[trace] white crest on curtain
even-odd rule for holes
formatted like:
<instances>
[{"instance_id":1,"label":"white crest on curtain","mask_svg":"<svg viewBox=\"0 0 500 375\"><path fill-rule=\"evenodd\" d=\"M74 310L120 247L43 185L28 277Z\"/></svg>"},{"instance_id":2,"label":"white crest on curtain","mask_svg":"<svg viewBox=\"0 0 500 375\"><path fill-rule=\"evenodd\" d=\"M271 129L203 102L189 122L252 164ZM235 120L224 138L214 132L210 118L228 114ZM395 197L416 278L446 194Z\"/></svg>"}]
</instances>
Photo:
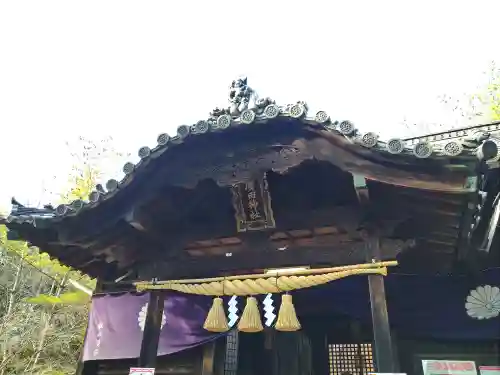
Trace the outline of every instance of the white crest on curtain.
<instances>
[{"instance_id":1,"label":"white crest on curtain","mask_svg":"<svg viewBox=\"0 0 500 375\"><path fill-rule=\"evenodd\" d=\"M468 315L472 318L480 320L489 319L499 316L500 312L500 288L495 286L485 285L484 286L480 286L470 292L466 299L465 307Z\"/></svg>"},{"instance_id":2,"label":"white crest on curtain","mask_svg":"<svg viewBox=\"0 0 500 375\"><path fill-rule=\"evenodd\" d=\"M148 303L144 303L146 304L143 306L138 314L138 324L142 332L143 331L144 331L146 316L147 315ZM162 315L161 328L162 329L166 323L166 315L163 313Z\"/></svg>"}]
</instances>

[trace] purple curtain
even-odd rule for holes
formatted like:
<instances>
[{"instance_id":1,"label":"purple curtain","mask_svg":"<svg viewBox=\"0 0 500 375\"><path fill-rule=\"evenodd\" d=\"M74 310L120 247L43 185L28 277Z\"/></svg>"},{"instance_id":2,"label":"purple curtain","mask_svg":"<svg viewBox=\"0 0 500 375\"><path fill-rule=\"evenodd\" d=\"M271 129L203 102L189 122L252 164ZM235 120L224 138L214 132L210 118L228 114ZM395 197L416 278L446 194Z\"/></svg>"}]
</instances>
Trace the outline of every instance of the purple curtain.
<instances>
[{"instance_id":1,"label":"purple curtain","mask_svg":"<svg viewBox=\"0 0 500 375\"><path fill-rule=\"evenodd\" d=\"M141 295L129 294L98 296L93 298L84 350L83 361L92 360L130 358L135 358L139 356L144 324L150 294L146 293ZM159 342L158 355L165 355L191 348L212 340L220 336L206 331L202 327L212 301L210 297L197 296L168 293L165 299L165 305Z\"/></svg>"},{"instance_id":2,"label":"purple curtain","mask_svg":"<svg viewBox=\"0 0 500 375\"><path fill-rule=\"evenodd\" d=\"M385 279L390 323L402 337L444 339L477 340L500 339L500 317L480 321L468 317L465 308L465 300L471 289L484 284L500 286L500 269L493 269L482 273L481 277L475 280L462 276L424 276L391 274ZM139 356L142 334L141 326L144 322L149 294L121 294L123 295L97 297L93 299L84 351L84 360L135 358ZM158 354L163 355L177 352L203 344L221 336L204 330L202 326L212 302L212 297L166 293L163 325L160 336ZM306 314L310 307L319 304L323 313L345 314L370 324L371 320L367 278L359 276L336 281L323 286L306 289L294 292L294 303L299 315ZM279 307L279 297L274 295L275 313ZM240 315L244 302L241 298L238 305Z\"/></svg>"}]
</instances>

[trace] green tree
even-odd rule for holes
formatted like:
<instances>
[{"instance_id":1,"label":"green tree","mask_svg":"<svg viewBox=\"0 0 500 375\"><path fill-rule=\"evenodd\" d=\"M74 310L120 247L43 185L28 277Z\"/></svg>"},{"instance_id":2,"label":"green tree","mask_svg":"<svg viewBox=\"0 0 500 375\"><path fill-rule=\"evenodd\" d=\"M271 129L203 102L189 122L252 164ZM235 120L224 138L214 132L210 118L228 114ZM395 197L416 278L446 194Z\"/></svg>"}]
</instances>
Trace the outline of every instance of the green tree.
<instances>
[{"instance_id":1,"label":"green tree","mask_svg":"<svg viewBox=\"0 0 500 375\"><path fill-rule=\"evenodd\" d=\"M66 187L63 194L59 194L55 199L62 203L67 203L77 199L86 200L98 182L103 180L104 176L108 175L116 170L116 165L130 155L119 152L114 146L112 138L106 138L96 141L82 137L79 137L74 141L66 143L72 158L73 164L67 178L63 183Z\"/></svg>"},{"instance_id":2,"label":"green tree","mask_svg":"<svg viewBox=\"0 0 500 375\"><path fill-rule=\"evenodd\" d=\"M496 121L500 121L500 68L497 63L493 60L487 73L487 83L483 86L482 91L475 95L479 101L485 106L487 112L486 115L489 120Z\"/></svg>"},{"instance_id":3,"label":"green tree","mask_svg":"<svg viewBox=\"0 0 500 375\"><path fill-rule=\"evenodd\" d=\"M409 136L415 136L437 132L447 131L455 127L461 127L468 124L489 123L489 122L500 121L500 67L497 62L492 61L487 69L483 74L483 79L477 86L473 92L465 93L457 97L445 94L439 98L441 102L446 108L459 117L458 123L454 125L449 123L442 124L436 123L414 123L405 118L400 125L407 130Z\"/></svg>"},{"instance_id":4,"label":"green tree","mask_svg":"<svg viewBox=\"0 0 500 375\"><path fill-rule=\"evenodd\" d=\"M75 318L78 324L74 325L68 324L64 327L58 327L54 322L59 320L65 309L61 308L50 310L45 307L26 303L25 299L31 296L44 293L48 295L56 293L66 287L65 278L73 277L90 286L91 282L88 278L50 259L48 255L28 246L23 242L6 240L6 229L3 225L0 229L0 241L2 265L2 276L0 281L2 297L2 302L7 301L1 307L0 331L2 355L0 366L0 372L6 374L49 374L53 370L58 369L62 371L73 364L67 359L75 357L74 348L80 346L86 319L86 310L81 308L77 309L73 307L70 316ZM59 352L54 351L58 357L52 354L51 346L63 343Z\"/></svg>"},{"instance_id":5,"label":"green tree","mask_svg":"<svg viewBox=\"0 0 500 375\"><path fill-rule=\"evenodd\" d=\"M470 121L478 122L479 121L486 123L496 121L500 121L500 68L496 61L492 61L489 66L488 70L483 74L484 78L483 82L478 85L474 93L467 93L458 98L447 95L443 95L441 99L443 103L452 111L457 113L462 117Z\"/></svg>"},{"instance_id":6,"label":"green tree","mask_svg":"<svg viewBox=\"0 0 500 375\"><path fill-rule=\"evenodd\" d=\"M73 374L81 350L87 321L89 296L81 290L93 289L95 282L86 276L61 264L36 248L30 247L23 241L7 241L7 229L0 225L0 263L2 270L0 277L0 347L1 351L0 368L0 375L35 374L40 375ZM65 193L55 195L55 201L66 202L76 199L86 199L106 171L107 164L111 167L123 156L113 148L111 138L96 142L80 137L76 142L68 144L74 164L69 174Z\"/></svg>"}]
</instances>

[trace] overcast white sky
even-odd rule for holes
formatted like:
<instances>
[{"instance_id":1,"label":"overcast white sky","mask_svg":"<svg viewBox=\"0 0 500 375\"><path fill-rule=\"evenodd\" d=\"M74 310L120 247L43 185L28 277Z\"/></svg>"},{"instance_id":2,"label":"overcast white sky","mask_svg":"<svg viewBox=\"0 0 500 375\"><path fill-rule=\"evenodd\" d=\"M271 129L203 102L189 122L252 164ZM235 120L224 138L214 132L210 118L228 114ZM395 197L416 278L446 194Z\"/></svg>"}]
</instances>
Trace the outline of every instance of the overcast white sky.
<instances>
[{"instance_id":1,"label":"overcast white sky","mask_svg":"<svg viewBox=\"0 0 500 375\"><path fill-rule=\"evenodd\" d=\"M500 13L500 0L367 1L221 1L216 0L152 1L102 0L96 1L0 0L0 155L1 159L0 206L5 207L12 195L25 202L37 203L44 187L61 189L50 185L52 175L64 176L70 166L65 142L81 135L96 139L112 135L118 149L134 153L143 145L155 145L157 135L162 132L174 133L177 126L204 118L213 107L225 105L228 85L238 74L247 74L250 83L261 95L270 96L282 103L306 100L313 109L325 109L337 119L350 119L363 129L379 131L386 137L404 135L405 130L400 124L405 117L414 122L449 122L451 127L456 119L444 110L437 97L444 93L456 95L473 90L492 59L500 60L498 17Z\"/></svg>"}]
</instances>

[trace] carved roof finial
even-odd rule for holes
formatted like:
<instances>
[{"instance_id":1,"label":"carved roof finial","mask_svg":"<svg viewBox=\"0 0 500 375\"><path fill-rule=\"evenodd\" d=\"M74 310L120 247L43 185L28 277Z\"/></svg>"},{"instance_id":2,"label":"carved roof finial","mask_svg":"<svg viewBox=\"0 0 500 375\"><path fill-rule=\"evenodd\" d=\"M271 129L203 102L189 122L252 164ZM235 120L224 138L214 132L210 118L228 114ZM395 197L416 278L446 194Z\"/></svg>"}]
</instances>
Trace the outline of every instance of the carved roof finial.
<instances>
[{"instance_id":1,"label":"carved roof finial","mask_svg":"<svg viewBox=\"0 0 500 375\"><path fill-rule=\"evenodd\" d=\"M240 75L234 80L233 80L231 85L230 88L241 86L247 86L248 84L248 77L245 75Z\"/></svg>"},{"instance_id":2,"label":"carved roof finial","mask_svg":"<svg viewBox=\"0 0 500 375\"><path fill-rule=\"evenodd\" d=\"M15 197L12 197L11 200L11 205L16 209L21 208L25 208L25 206L18 201L17 201Z\"/></svg>"}]
</instances>

